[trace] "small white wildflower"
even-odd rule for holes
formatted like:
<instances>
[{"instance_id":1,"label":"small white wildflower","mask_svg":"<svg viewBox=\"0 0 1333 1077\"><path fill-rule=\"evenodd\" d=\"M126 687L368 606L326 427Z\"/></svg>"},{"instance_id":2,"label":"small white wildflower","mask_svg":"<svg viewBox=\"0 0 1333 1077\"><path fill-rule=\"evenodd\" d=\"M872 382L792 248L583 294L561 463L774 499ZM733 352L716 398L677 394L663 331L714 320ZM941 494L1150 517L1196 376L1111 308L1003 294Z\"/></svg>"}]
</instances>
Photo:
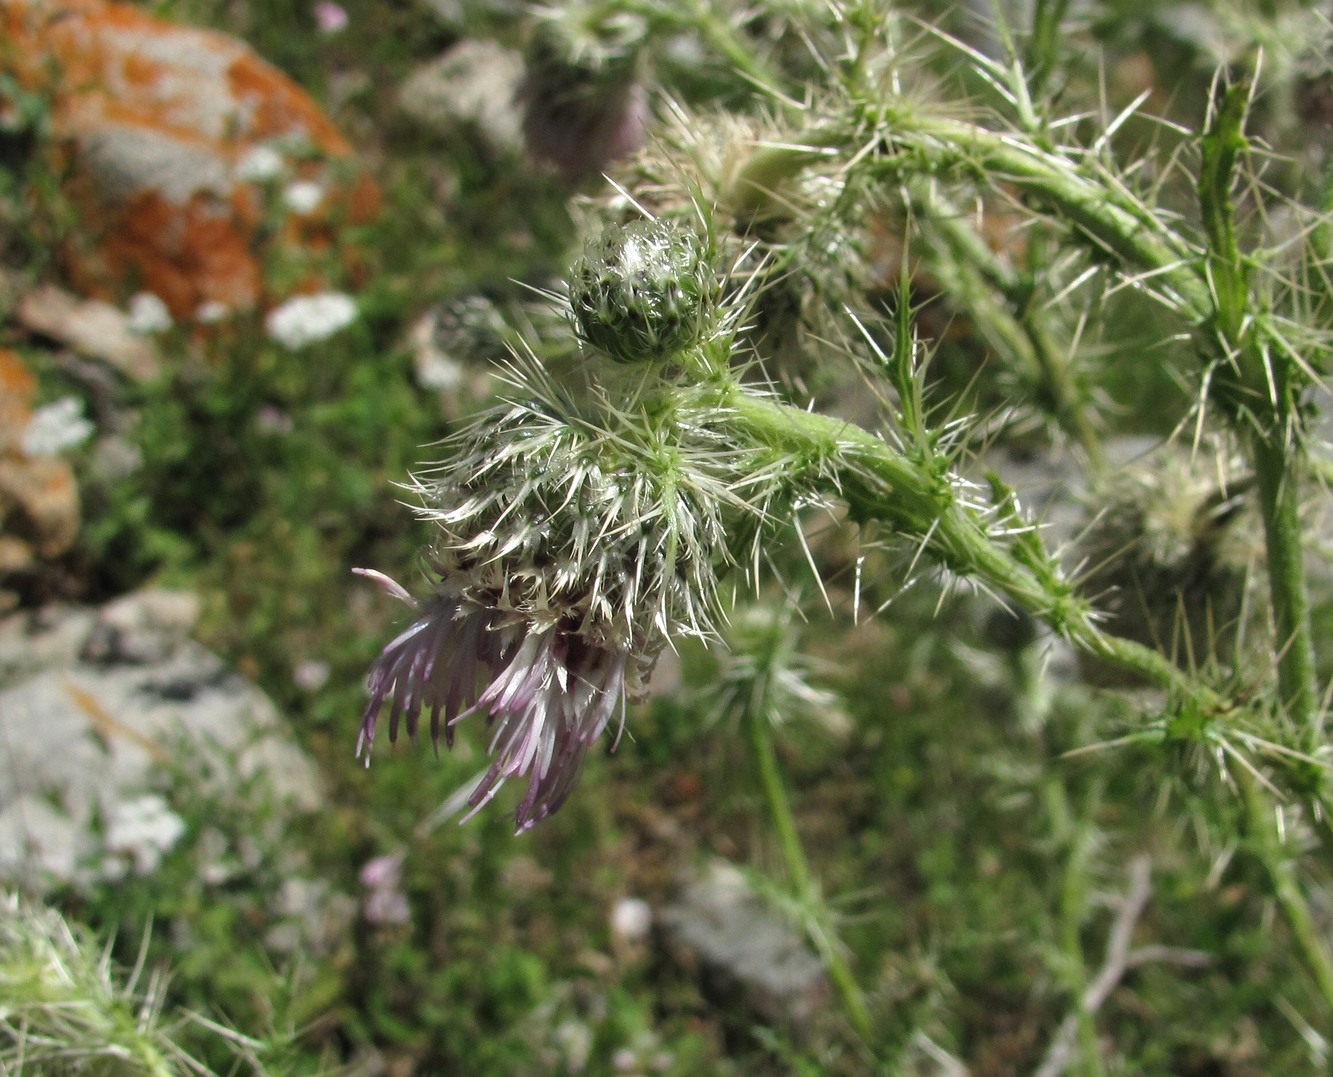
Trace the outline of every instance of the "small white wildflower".
<instances>
[{"instance_id":1,"label":"small white wildflower","mask_svg":"<svg viewBox=\"0 0 1333 1077\"><path fill-rule=\"evenodd\" d=\"M312 181L303 180L290 183L283 192L283 201L289 210L298 214L309 214L314 212L324 199L324 188L319 184Z\"/></svg>"},{"instance_id":2,"label":"small white wildflower","mask_svg":"<svg viewBox=\"0 0 1333 1077\"><path fill-rule=\"evenodd\" d=\"M136 873L142 874L152 871L160 862L163 855L171 849L185 832L186 826L180 816L173 812L160 796L149 794L115 805L107 822L106 845L111 852L132 858Z\"/></svg>"},{"instance_id":3,"label":"small white wildflower","mask_svg":"<svg viewBox=\"0 0 1333 1077\"><path fill-rule=\"evenodd\" d=\"M438 351L434 351L420 357L416 369L417 382L425 390L452 391L457 389L463 384L464 374L462 366L454 359Z\"/></svg>"},{"instance_id":4,"label":"small white wildflower","mask_svg":"<svg viewBox=\"0 0 1333 1077\"><path fill-rule=\"evenodd\" d=\"M278 177L284 169L284 157L272 146L261 144L253 146L241 157L236 167L236 174L239 179L250 182L261 183Z\"/></svg>"},{"instance_id":5,"label":"small white wildflower","mask_svg":"<svg viewBox=\"0 0 1333 1077\"><path fill-rule=\"evenodd\" d=\"M382 925L395 925L408 923L412 917L407 898L401 888L402 876L402 855L382 855L374 858L364 864L359 874L360 880L366 891L362 902L363 914L369 923Z\"/></svg>"},{"instance_id":6,"label":"small white wildflower","mask_svg":"<svg viewBox=\"0 0 1333 1077\"><path fill-rule=\"evenodd\" d=\"M293 680L296 686L306 691L319 691L329 680L332 672L330 665L326 662L312 659L303 661L297 664L293 671Z\"/></svg>"},{"instance_id":7,"label":"small white wildflower","mask_svg":"<svg viewBox=\"0 0 1333 1077\"><path fill-rule=\"evenodd\" d=\"M34 411L24 432L21 447L24 454L31 457L42 456L53 456L84 443L93 433L95 428L92 422L83 417L83 404L77 397L67 396Z\"/></svg>"},{"instance_id":8,"label":"small white wildflower","mask_svg":"<svg viewBox=\"0 0 1333 1077\"><path fill-rule=\"evenodd\" d=\"M209 300L200 304L195 313L195 320L201 324L216 324L228 317L231 312L229 307L223 302L216 300Z\"/></svg>"},{"instance_id":9,"label":"small white wildflower","mask_svg":"<svg viewBox=\"0 0 1333 1077\"><path fill-rule=\"evenodd\" d=\"M130 332L140 335L150 335L168 330L173 326L172 316L165 302L156 294L149 292L139 292L132 297L129 303L127 323Z\"/></svg>"},{"instance_id":10,"label":"small white wildflower","mask_svg":"<svg viewBox=\"0 0 1333 1077\"><path fill-rule=\"evenodd\" d=\"M642 942L647 937L652 925L653 916L651 906L644 900L637 898L621 898L613 907L609 918L611 934L614 940L622 944L633 944Z\"/></svg>"},{"instance_id":11,"label":"small white wildflower","mask_svg":"<svg viewBox=\"0 0 1333 1077\"><path fill-rule=\"evenodd\" d=\"M291 350L296 350L310 344L324 341L347 327L355 321L358 313L355 301L351 296L342 293L329 292L313 295L296 296L270 311L265 321L265 327L270 337Z\"/></svg>"},{"instance_id":12,"label":"small white wildflower","mask_svg":"<svg viewBox=\"0 0 1333 1077\"><path fill-rule=\"evenodd\" d=\"M553 1031L553 1038L562 1056L568 1072L576 1074L581 1073L586 1069L591 1056L594 1043L594 1032L586 1022L572 1017L561 1022Z\"/></svg>"}]
</instances>

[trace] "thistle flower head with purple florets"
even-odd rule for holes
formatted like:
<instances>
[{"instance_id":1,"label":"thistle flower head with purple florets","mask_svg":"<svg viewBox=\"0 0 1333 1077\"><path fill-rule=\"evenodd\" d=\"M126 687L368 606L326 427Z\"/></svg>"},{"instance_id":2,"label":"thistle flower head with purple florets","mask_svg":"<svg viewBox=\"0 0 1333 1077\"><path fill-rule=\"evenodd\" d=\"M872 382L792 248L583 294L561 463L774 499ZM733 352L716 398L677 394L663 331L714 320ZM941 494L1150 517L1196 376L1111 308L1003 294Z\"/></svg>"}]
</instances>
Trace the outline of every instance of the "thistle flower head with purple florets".
<instances>
[{"instance_id":1,"label":"thistle flower head with purple florets","mask_svg":"<svg viewBox=\"0 0 1333 1077\"><path fill-rule=\"evenodd\" d=\"M432 592L419 602L386 576L362 570L416 610L416 619L386 646L371 670L358 752L368 758L382 710L386 707L391 742L402 724L413 737L425 713L433 740L452 744L456 724L475 713L489 725L492 763L467 800L474 812L491 799L507 778L525 776L529 784L515 816L522 831L558 809L574 785L583 757L616 717L623 725L625 698L642 692L658 656L674 633L713 636L721 619L720 574L737 561L736 536L755 536L782 469L730 443L707 408L699 408L650 361L634 369L596 357L589 348L588 362L608 368L577 393L556 382L531 356L517 358L507 369L512 398L447 443L446 462L413 478L422 516L436 524L437 537L427 557Z\"/></svg>"}]
</instances>

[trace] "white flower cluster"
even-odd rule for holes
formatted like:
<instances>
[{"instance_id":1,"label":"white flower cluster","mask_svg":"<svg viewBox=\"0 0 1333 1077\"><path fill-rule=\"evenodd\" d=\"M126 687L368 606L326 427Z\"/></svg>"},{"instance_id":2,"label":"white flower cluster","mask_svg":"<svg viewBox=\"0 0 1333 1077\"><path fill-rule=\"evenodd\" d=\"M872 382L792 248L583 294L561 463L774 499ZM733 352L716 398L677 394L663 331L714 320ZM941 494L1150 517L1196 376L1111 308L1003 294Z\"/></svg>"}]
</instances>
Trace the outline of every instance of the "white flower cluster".
<instances>
[{"instance_id":1,"label":"white flower cluster","mask_svg":"<svg viewBox=\"0 0 1333 1077\"><path fill-rule=\"evenodd\" d=\"M195 313L195 320L202 325L218 324L229 316L231 311L227 305L217 300L207 300L199 305Z\"/></svg>"},{"instance_id":2,"label":"white flower cluster","mask_svg":"<svg viewBox=\"0 0 1333 1077\"><path fill-rule=\"evenodd\" d=\"M22 436L21 449L25 455L31 457L57 455L66 450L80 445L92 435L95 429L94 424L83 416L83 404L77 397L67 396L35 410L32 414Z\"/></svg>"},{"instance_id":3,"label":"white flower cluster","mask_svg":"<svg viewBox=\"0 0 1333 1077\"><path fill-rule=\"evenodd\" d=\"M308 345L324 341L351 325L358 316L357 304L351 296L336 291L293 297L269 312L265 321L265 328L270 337L288 349L297 350Z\"/></svg>"},{"instance_id":4,"label":"white flower cluster","mask_svg":"<svg viewBox=\"0 0 1333 1077\"><path fill-rule=\"evenodd\" d=\"M287 208L296 214L307 215L317 210L324 198L324 189L319 183L306 180L298 180L288 185L283 192L283 201Z\"/></svg>"},{"instance_id":5,"label":"white flower cluster","mask_svg":"<svg viewBox=\"0 0 1333 1077\"><path fill-rule=\"evenodd\" d=\"M156 294L149 292L139 292L132 297L129 303L127 325L132 334L147 336L169 330L173 324L171 313L165 302Z\"/></svg>"},{"instance_id":6,"label":"white flower cluster","mask_svg":"<svg viewBox=\"0 0 1333 1077\"><path fill-rule=\"evenodd\" d=\"M284 172L285 164L283 156L278 150L268 144L259 144L249 148L236 165L236 174L239 179L249 182L260 183L275 179Z\"/></svg>"},{"instance_id":7,"label":"white flower cluster","mask_svg":"<svg viewBox=\"0 0 1333 1077\"><path fill-rule=\"evenodd\" d=\"M130 860L136 874L145 874L155 869L165 854L170 851L185 832L186 824L167 804L163 798L154 794L147 794L116 805L108 816L106 832L106 846L113 855ZM117 872L114 861L107 864L107 876L114 877Z\"/></svg>"}]
</instances>

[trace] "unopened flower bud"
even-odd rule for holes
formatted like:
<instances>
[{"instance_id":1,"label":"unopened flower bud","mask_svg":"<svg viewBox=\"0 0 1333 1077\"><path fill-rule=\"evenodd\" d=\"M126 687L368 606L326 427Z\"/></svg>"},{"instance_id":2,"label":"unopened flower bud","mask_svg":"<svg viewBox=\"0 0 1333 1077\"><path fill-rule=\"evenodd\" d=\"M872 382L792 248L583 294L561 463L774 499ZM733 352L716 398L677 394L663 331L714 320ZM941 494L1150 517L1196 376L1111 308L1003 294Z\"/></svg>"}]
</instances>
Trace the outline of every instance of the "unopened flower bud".
<instances>
[{"instance_id":1,"label":"unopened flower bud","mask_svg":"<svg viewBox=\"0 0 1333 1077\"><path fill-rule=\"evenodd\" d=\"M538 9L537 20L525 57L526 74L518 95L524 111L523 132L531 155L555 165L571 183L599 175L613 161L641 146L649 118L646 94L640 74L640 53L649 33L645 19L622 12L602 11L601 6L572 3Z\"/></svg>"},{"instance_id":2,"label":"unopened flower bud","mask_svg":"<svg viewBox=\"0 0 1333 1077\"><path fill-rule=\"evenodd\" d=\"M571 271L570 302L578 335L589 346L622 363L662 361L700 342L709 320L717 288L715 275L697 236L665 221L642 221L611 229L590 241Z\"/></svg>"}]
</instances>

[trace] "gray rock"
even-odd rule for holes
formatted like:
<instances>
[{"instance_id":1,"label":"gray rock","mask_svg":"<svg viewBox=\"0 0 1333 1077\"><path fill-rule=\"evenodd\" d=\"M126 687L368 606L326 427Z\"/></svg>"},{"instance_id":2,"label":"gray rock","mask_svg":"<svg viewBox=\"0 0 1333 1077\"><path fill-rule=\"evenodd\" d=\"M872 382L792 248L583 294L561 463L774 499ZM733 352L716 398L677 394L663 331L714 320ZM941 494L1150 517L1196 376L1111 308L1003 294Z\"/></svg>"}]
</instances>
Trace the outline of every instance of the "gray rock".
<instances>
[{"instance_id":1,"label":"gray rock","mask_svg":"<svg viewBox=\"0 0 1333 1077\"><path fill-rule=\"evenodd\" d=\"M134 333L126 315L111 304L98 300L82 299L49 283L27 291L19 301L16 315L18 322L30 331L50 337L78 353L100 361L133 381L143 381L154 377L161 369L162 355L151 341Z\"/></svg>"},{"instance_id":2,"label":"gray rock","mask_svg":"<svg viewBox=\"0 0 1333 1077\"><path fill-rule=\"evenodd\" d=\"M287 735L276 709L264 694L188 636L199 607L194 596L177 592L148 591L122 598L102 609L53 608L0 620L0 735L6 764L0 768L0 876L36 888L150 870L181 834L181 823L156 792L169 787L171 777L187 781L200 796L223 796L243 783L259 783L284 810L312 810L322 802L318 771Z\"/></svg>"},{"instance_id":3,"label":"gray rock","mask_svg":"<svg viewBox=\"0 0 1333 1077\"><path fill-rule=\"evenodd\" d=\"M155 189L173 205L184 206L199 194L206 192L215 196L221 204L232 186L231 167L211 147L186 145L178 136L137 125L109 123L100 128L83 133L78 139L79 151L85 164L98 178L98 195L111 204L126 204L146 189Z\"/></svg>"},{"instance_id":4,"label":"gray rock","mask_svg":"<svg viewBox=\"0 0 1333 1077\"><path fill-rule=\"evenodd\" d=\"M684 886L679 901L663 910L658 919L668 948L678 961L695 970L722 994L738 994L743 1002L762 1020L799 1029L808 1027L830 1005L830 988L822 964L799 932L764 901L740 870L723 860L714 860Z\"/></svg>"},{"instance_id":5,"label":"gray rock","mask_svg":"<svg viewBox=\"0 0 1333 1077\"><path fill-rule=\"evenodd\" d=\"M456 45L435 60L417 70L407 78L399 89L398 104L403 114L418 125L445 138L463 134L479 141L495 156L515 155L522 151L521 116L515 98L524 67L518 53L489 40L469 40Z\"/></svg>"},{"instance_id":6,"label":"gray rock","mask_svg":"<svg viewBox=\"0 0 1333 1077\"><path fill-rule=\"evenodd\" d=\"M101 608L79 656L85 661L105 665L119 664L128 665L148 664L170 658L187 638L199 617L200 601L193 593L179 591L151 590L126 596Z\"/></svg>"}]
</instances>

